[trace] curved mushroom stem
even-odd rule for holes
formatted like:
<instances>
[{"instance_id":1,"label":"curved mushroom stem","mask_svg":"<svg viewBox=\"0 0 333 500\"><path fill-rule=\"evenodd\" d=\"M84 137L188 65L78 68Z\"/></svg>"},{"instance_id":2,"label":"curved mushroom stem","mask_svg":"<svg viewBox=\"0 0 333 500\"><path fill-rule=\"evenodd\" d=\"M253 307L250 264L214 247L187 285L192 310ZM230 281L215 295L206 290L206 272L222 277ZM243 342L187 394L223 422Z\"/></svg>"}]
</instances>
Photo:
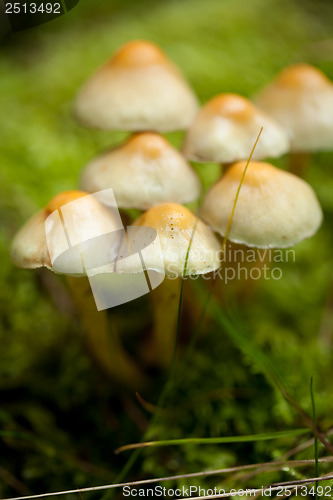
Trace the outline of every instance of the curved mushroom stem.
<instances>
[{"instance_id":1,"label":"curved mushroom stem","mask_svg":"<svg viewBox=\"0 0 333 500\"><path fill-rule=\"evenodd\" d=\"M150 354L152 359L148 360L159 367L168 368L172 360L174 352L176 340L176 329L178 313L178 307L180 298L181 278L172 279L166 278L161 285L154 290L151 294L153 303L153 315L154 319L152 343Z\"/></svg>"},{"instance_id":2,"label":"curved mushroom stem","mask_svg":"<svg viewBox=\"0 0 333 500\"><path fill-rule=\"evenodd\" d=\"M111 379L129 387L139 389L146 385L145 378L129 355L124 351L117 330L113 324L110 333L108 327L107 312L97 310L88 278L76 278L68 276L67 279L75 303L80 315L81 320L86 331L88 347L93 357L102 371Z\"/></svg>"},{"instance_id":3,"label":"curved mushroom stem","mask_svg":"<svg viewBox=\"0 0 333 500\"><path fill-rule=\"evenodd\" d=\"M310 154L309 153L301 152L291 152L289 155L289 171L294 174L300 177L303 177L306 172L308 166Z\"/></svg>"}]
</instances>

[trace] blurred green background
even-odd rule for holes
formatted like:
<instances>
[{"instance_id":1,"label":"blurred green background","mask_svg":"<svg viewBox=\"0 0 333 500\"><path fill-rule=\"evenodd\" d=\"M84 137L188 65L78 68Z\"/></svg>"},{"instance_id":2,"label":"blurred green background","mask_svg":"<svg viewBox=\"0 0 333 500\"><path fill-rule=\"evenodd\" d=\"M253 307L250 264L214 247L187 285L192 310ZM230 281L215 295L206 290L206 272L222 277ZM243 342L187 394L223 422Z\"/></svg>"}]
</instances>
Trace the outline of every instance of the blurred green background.
<instances>
[{"instance_id":1,"label":"blurred green background","mask_svg":"<svg viewBox=\"0 0 333 500\"><path fill-rule=\"evenodd\" d=\"M305 0L182 0L178 1L82 0L72 11L60 18L35 28L2 38L0 50L0 220L0 298L0 497L103 484L116 480L131 453L113 455L116 447L140 440L150 424L151 413L138 402L133 391L107 379L92 361L80 323L63 279L44 273L14 269L8 251L14 234L25 221L61 190L76 189L82 167L98 152L120 142L127 134L82 129L72 118L72 100L79 86L118 46L131 39L142 38L156 42L182 70L202 103L219 92L237 92L251 98L286 65L303 61L316 65L333 80L333 6L331 1ZM220 316L208 313L191 356L186 358L186 342L193 334L185 320L182 325L184 344L177 361L184 371L173 385L165 404L166 411L156 416L146 435L154 439L240 435L292 429L306 425L297 410L287 403L260 355L264 354L297 404L311 416L310 380L313 376L319 426L326 432L333 425L332 368L333 301L332 258L333 233L333 152L313 155L305 178L314 187L326 215L319 233L296 247L296 263L284 263L282 280L261 281L254 291L245 291L241 298L225 289ZM125 477L129 480L275 460L299 444L304 438L289 439L233 445L191 445L143 451ZM109 322L116 324L130 350L140 349L151 326L151 307L148 296L109 312ZM313 469L286 469L245 480L239 477L191 480L189 484L247 487L314 475ZM149 373L151 383L141 395L155 405L167 378L165 372ZM203 282L193 290L186 283L187 312L200 308L205 298ZM216 173L215 167L194 165L207 188ZM307 447L292 458L313 458L313 447ZM169 140L180 147L182 134L168 134ZM289 159L283 158L274 163L285 168ZM85 494L85 497L100 498L101 494Z\"/></svg>"}]
</instances>

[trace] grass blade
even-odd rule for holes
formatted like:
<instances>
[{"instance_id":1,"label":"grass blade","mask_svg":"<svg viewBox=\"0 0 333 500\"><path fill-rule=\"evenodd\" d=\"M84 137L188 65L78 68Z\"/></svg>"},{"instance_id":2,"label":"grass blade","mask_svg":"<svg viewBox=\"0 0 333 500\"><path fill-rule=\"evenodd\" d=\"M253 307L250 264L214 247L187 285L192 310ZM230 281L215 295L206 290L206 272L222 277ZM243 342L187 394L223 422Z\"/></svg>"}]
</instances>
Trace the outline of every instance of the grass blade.
<instances>
[{"instance_id":1,"label":"grass blade","mask_svg":"<svg viewBox=\"0 0 333 500\"><path fill-rule=\"evenodd\" d=\"M286 388L282 378L276 367L261 349L253 343L250 337L244 329L245 326L237 327L235 319L231 320L224 311L220 308L216 302L212 300L210 313L212 319L214 319L223 330L227 334L237 347L253 361L255 362L268 381L276 388L287 402L297 411L304 421L307 426L312 429L315 435L329 452L333 455L333 445L327 440L325 436L318 428L311 417L303 410L295 399Z\"/></svg>"},{"instance_id":2,"label":"grass blade","mask_svg":"<svg viewBox=\"0 0 333 500\"><path fill-rule=\"evenodd\" d=\"M317 426L317 420L315 403L313 387L313 377L311 377L310 384L310 390L312 406L312 414L314 425ZM315 462L315 476L317 477L319 476L318 455L318 439L315 434L314 438L314 442ZM317 500L318 497L317 492L318 482L316 482L315 487L315 500Z\"/></svg>"},{"instance_id":3,"label":"grass blade","mask_svg":"<svg viewBox=\"0 0 333 500\"><path fill-rule=\"evenodd\" d=\"M228 314L224 310L220 308L215 299L211 299L211 316L229 337L234 344L260 368L260 370L271 384L280 391L282 390L283 386L282 378L279 371L269 358L259 347L255 345L239 320L236 320L236 313L233 318L229 318Z\"/></svg>"},{"instance_id":4,"label":"grass blade","mask_svg":"<svg viewBox=\"0 0 333 500\"><path fill-rule=\"evenodd\" d=\"M263 129L263 127L261 127L255 142L248 159L246 164L239 184L234 202L231 213L229 218L225 236L223 241L222 250L224 253L226 245L231 226L234 214L238 199L240 191L242 185L250 162L252 158L253 154L258 142Z\"/></svg>"},{"instance_id":5,"label":"grass blade","mask_svg":"<svg viewBox=\"0 0 333 500\"><path fill-rule=\"evenodd\" d=\"M166 399L172 385L172 375L174 371L176 358L178 341L180 328L181 311L184 285L184 278L186 275L189 255L195 231L197 226L197 221L193 227L192 233L190 239L186 254L183 271L178 308L178 312L175 339L175 345L168 376L168 378L164 386L157 402L155 412L145 433L142 438L143 441L155 423L163 408ZM137 447L134 452L130 457L121 471L116 478L115 482L121 482L127 475L135 463L139 456L140 451L140 447ZM102 497L102 500L109 498L108 493Z\"/></svg>"},{"instance_id":6,"label":"grass blade","mask_svg":"<svg viewBox=\"0 0 333 500\"><path fill-rule=\"evenodd\" d=\"M130 444L121 447L114 451L117 454L124 451L141 448L150 447L172 446L177 445L200 444L204 445L209 444L225 444L238 443L262 441L285 438L303 435L309 433L309 429L294 429L296 430L291 430L279 432L275 432L241 436L233 436L210 438L186 438L166 440L145 442Z\"/></svg>"},{"instance_id":7,"label":"grass blade","mask_svg":"<svg viewBox=\"0 0 333 500\"><path fill-rule=\"evenodd\" d=\"M180 329L181 311L183 295L184 281L184 279L186 275L188 263L189 255L192 244L193 238L196 230L197 224L197 220L194 225L187 250L185 258L185 261L183 270L181 287L180 292L178 308L178 312L176 330L175 343L173 357L171 364L171 370L173 367L176 355Z\"/></svg>"}]
</instances>

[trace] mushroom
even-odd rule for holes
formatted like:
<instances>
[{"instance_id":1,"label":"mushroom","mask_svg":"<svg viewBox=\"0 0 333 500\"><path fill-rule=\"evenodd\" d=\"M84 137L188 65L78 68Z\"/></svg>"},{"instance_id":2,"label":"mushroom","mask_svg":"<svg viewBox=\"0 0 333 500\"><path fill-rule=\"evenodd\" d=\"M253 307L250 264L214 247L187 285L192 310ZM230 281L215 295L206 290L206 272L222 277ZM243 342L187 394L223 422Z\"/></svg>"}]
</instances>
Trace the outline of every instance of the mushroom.
<instances>
[{"instance_id":1,"label":"mushroom","mask_svg":"<svg viewBox=\"0 0 333 500\"><path fill-rule=\"evenodd\" d=\"M123 228L119 215L99 202L97 197L82 191L67 191L59 194L50 201L47 206L31 218L18 233L13 241L11 255L13 262L19 267L30 269L45 267L57 273L72 276L87 276L87 271L84 260L89 261L93 258L96 269L98 264L105 263L105 249L94 247L90 256L87 252L82 258L81 243L112 233L116 236L117 232ZM112 254L112 248L108 247L109 253ZM113 243L117 246L117 237Z\"/></svg>"},{"instance_id":2,"label":"mushroom","mask_svg":"<svg viewBox=\"0 0 333 500\"><path fill-rule=\"evenodd\" d=\"M214 271L220 267L219 255L220 245L210 228L194 215L190 210L183 206L175 203L165 203L153 207L147 211L134 222L134 226L141 226L155 229L159 237L163 258L163 267L156 260L154 246L150 245L145 260L145 267L159 272L164 272L166 277L173 278L182 277L186 266L185 275L205 274ZM118 268L119 272L136 272L136 261L127 258L125 265ZM191 241L190 251L189 245Z\"/></svg>"},{"instance_id":3,"label":"mushroom","mask_svg":"<svg viewBox=\"0 0 333 500\"><path fill-rule=\"evenodd\" d=\"M93 192L112 187L119 207L125 209L133 208L144 210L160 203L171 201L179 203L187 203L193 201L200 195L200 185L197 175L185 159L167 140L157 133L149 132L141 132L133 135L122 145L96 158L89 163L83 172L81 179L81 188L87 191Z\"/></svg>"},{"instance_id":4,"label":"mushroom","mask_svg":"<svg viewBox=\"0 0 333 500\"><path fill-rule=\"evenodd\" d=\"M175 340L174 334L178 310L180 280L183 276L205 274L217 270L220 266L220 244L210 228L194 215L190 210L176 203L165 203L151 208L137 219L134 223L133 230L144 227L156 229L159 239L160 249L154 245L150 245L144 256L145 269L165 274L166 278L161 286L152 293L154 308L154 327L153 338L155 342L156 358L163 366L168 366L174 350ZM118 272L133 273L141 271L142 267L138 258L133 257L119 262ZM129 232L129 239L132 245L136 244L135 231L132 238ZM161 248L164 263L158 259Z\"/></svg>"},{"instance_id":5,"label":"mushroom","mask_svg":"<svg viewBox=\"0 0 333 500\"><path fill-rule=\"evenodd\" d=\"M151 42L143 40L135 40L127 43L118 49L111 59L102 66L79 91L75 104L75 113L78 120L88 127L103 129L128 130L132 131L151 130L163 132L185 129L191 124L197 111L198 104L196 98L177 68L157 45Z\"/></svg>"},{"instance_id":6,"label":"mushroom","mask_svg":"<svg viewBox=\"0 0 333 500\"><path fill-rule=\"evenodd\" d=\"M269 157L277 157L289 151L289 143L287 135L280 125L260 110L244 97L234 94L221 94L214 97L204 105L197 115L186 136L183 148L184 155L191 160L201 162L210 162L229 163L248 158L254 142L262 126L263 131L253 154L253 159L259 160Z\"/></svg>"},{"instance_id":7,"label":"mushroom","mask_svg":"<svg viewBox=\"0 0 333 500\"><path fill-rule=\"evenodd\" d=\"M264 89L255 99L256 104L279 122L289 134L291 142L291 150L293 154L291 159L293 163L292 168L301 172L304 165L303 153L332 149L333 139L333 83L318 69L308 64L300 64L290 65L279 73L273 82ZM297 161L302 164L297 168Z\"/></svg>"},{"instance_id":8,"label":"mushroom","mask_svg":"<svg viewBox=\"0 0 333 500\"><path fill-rule=\"evenodd\" d=\"M119 213L106 207L105 202L110 205L111 189L94 195L79 191L69 191L61 193L51 200L48 205L29 220L17 234L12 244L11 255L13 262L19 267L30 269L45 267L50 270L67 276L69 284L87 332L87 339L93 355L104 372L128 385L145 383L143 377L129 356L125 353L115 332L108 336L106 312L97 310L87 276L91 279L100 273L112 272L113 266L106 266L116 255L122 239L123 228Z\"/></svg>"},{"instance_id":9,"label":"mushroom","mask_svg":"<svg viewBox=\"0 0 333 500\"><path fill-rule=\"evenodd\" d=\"M284 248L292 246L306 238L311 237L318 229L322 221L322 211L313 189L305 181L290 173L281 170L268 163L258 162L250 162L241 187L235 209L229 234L229 240L233 242L261 248ZM225 235L239 185L243 175L246 162L238 162L232 165L229 169L207 194L203 203L201 214L202 218L212 226L216 232Z\"/></svg>"}]
</instances>

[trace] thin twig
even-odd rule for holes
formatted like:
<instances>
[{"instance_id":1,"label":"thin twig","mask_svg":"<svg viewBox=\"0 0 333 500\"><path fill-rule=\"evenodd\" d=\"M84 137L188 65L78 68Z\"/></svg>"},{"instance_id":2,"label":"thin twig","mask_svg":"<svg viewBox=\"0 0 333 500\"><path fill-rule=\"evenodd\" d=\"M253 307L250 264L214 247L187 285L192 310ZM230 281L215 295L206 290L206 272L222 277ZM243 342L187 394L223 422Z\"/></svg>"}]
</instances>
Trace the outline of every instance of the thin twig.
<instances>
[{"instance_id":1,"label":"thin twig","mask_svg":"<svg viewBox=\"0 0 333 500\"><path fill-rule=\"evenodd\" d=\"M119 488L127 486L131 486L131 487L148 484L151 484L168 481L173 481L197 477L204 477L221 474L225 474L242 470L251 469L258 467L262 467L270 464L271 462L266 463L252 464L208 471L203 471L192 473L150 479L104 485L100 486L91 487L69 490L27 496L15 497L0 500L31 500L41 498L45 498L53 496L59 496L67 494L73 494ZM275 466L279 465L282 468L288 466L298 467L310 465L314 464L314 460L300 460L296 461L275 462ZM333 457L328 457L319 460L320 463L326 463L333 462ZM302 481L313 481L312 479ZM291 483L296 485L296 482Z\"/></svg>"},{"instance_id":2,"label":"thin twig","mask_svg":"<svg viewBox=\"0 0 333 500\"><path fill-rule=\"evenodd\" d=\"M237 481L241 481L243 483L262 473L278 470L277 464L284 460L286 460L292 456L312 446L314 442L314 437L297 446L282 455L279 460L274 460L260 467L256 470L252 472L243 473L241 472L232 476L229 480ZM326 433L327 436L333 434L333 428ZM293 464L297 463L297 461L289 461ZM331 459L328 461L333 461L333 458L327 457Z\"/></svg>"},{"instance_id":3,"label":"thin twig","mask_svg":"<svg viewBox=\"0 0 333 500\"><path fill-rule=\"evenodd\" d=\"M318 481L333 480L333 476L331 472L329 475L301 480L286 482L278 484L264 486L261 488L251 488L252 493L262 494L266 496L264 492L267 491L271 492L281 490L279 489L288 487L288 490L292 490L298 486L303 485L312 484ZM225 493L205 496L191 497L191 500L206 500L224 498L231 497L235 496L235 493L227 492ZM180 498L180 500L185 500L185 498ZM244 490L242 490L243 496L244 494Z\"/></svg>"}]
</instances>

